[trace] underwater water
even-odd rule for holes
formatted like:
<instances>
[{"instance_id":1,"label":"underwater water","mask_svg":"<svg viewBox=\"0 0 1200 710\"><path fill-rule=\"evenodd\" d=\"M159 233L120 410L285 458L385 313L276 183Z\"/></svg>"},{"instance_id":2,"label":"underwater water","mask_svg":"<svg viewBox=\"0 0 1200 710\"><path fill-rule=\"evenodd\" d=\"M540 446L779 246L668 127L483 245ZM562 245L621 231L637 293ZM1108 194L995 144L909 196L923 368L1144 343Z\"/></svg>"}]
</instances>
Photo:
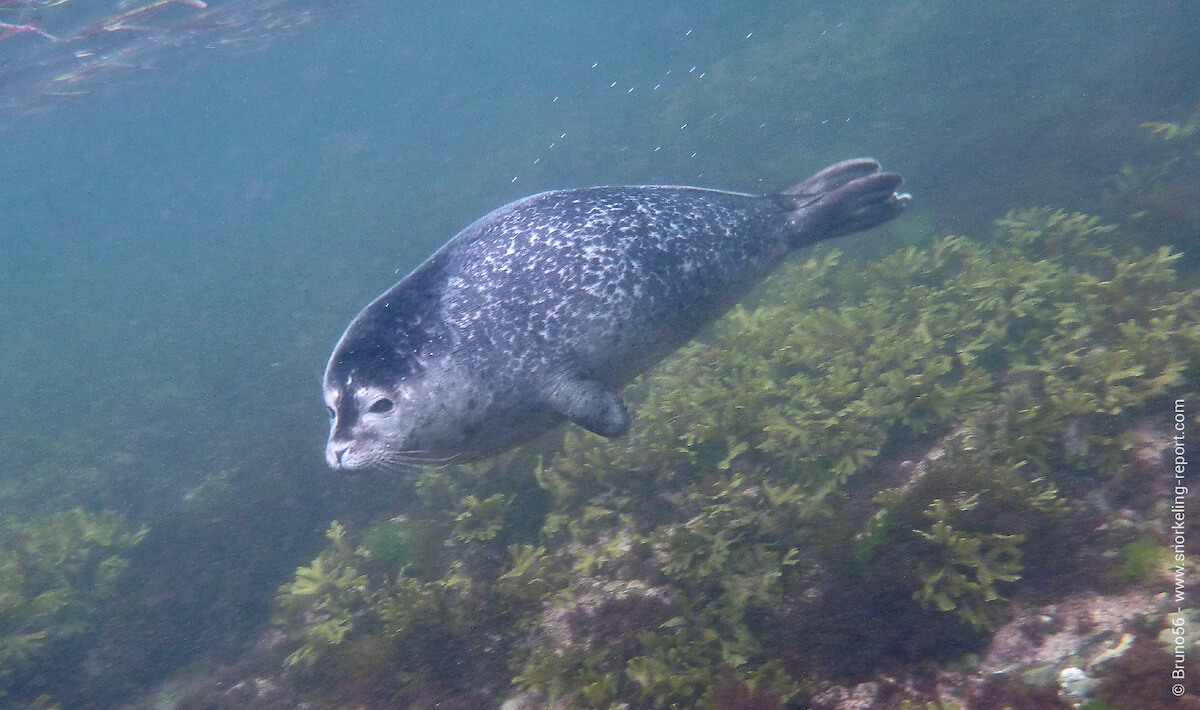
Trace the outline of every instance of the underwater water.
<instances>
[{"instance_id":1,"label":"underwater water","mask_svg":"<svg viewBox=\"0 0 1200 710\"><path fill-rule=\"evenodd\" d=\"M1127 599L1141 621L1111 631L1110 651L1127 634L1149 667L1107 674L1086 667L1087 693L1058 682L1069 663L1042 659L1044 683L989 689L1050 707L1122 707L1121 686L1161 707L1193 707L1200 685L1170 697L1173 657L1147 651L1169 620L1137 594L1167 592L1169 474L1146 449L1170 436L1172 402L1186 401L1193 428L1200 360L1196 283L1200 218L1200 5L1182 0L964 4L943 0L875 2L391 2L315 0L87 4L0 1L0 501L0 707L498 707L505 701L591 707L839 707L834 690L894 678L869 708L938 701L928 669L986 670L1007 623L1067 598ZM332 347L355 314L474 218L538 190L608 184L682 184L759 193L781 190L837 159L870 155L904 176L913 206L894 224L818 248L849 265L791 272L657 376L630 388L643 427L621 445L575 437L453 473L342 475L326 469L320 377ZM943 478L903 483L903 470L965 427L999 454ZM745 374L791 352L846 362L827 373L797 362L765 390L797 393L795 401L736 400L768 381ZM938 545L962 580L947 590L924 543ZM1031 282L1044 290L1022 303L971 299L991 289L1006 298ZM613 614L631 620L583 640L581 629ZM793 320L821 308L844 319L837 327ZM1097 217L1062 227L1043 206ZM815 593L848 599L843 617L814 602ZM845 392L809 392L801 377L844 384ZM912 318L930 337L918 347L898 324ZM1034 542L1071 534L1080 541L1055 552ZM876 631L854 649L845 630L869 624ZM839 576L836 549L862 568ZM732 412L780 412L778 420L748 420ZM560 634L543 609L563 604ZM994 707L948 690L965 707ZM1162 246L1182 256L1146 262ZM963 234L981 247L938 241ZM756 577L779 587L741 589ZM817 401L830 415L804 418Z\"/></svg>"}]
</instances>

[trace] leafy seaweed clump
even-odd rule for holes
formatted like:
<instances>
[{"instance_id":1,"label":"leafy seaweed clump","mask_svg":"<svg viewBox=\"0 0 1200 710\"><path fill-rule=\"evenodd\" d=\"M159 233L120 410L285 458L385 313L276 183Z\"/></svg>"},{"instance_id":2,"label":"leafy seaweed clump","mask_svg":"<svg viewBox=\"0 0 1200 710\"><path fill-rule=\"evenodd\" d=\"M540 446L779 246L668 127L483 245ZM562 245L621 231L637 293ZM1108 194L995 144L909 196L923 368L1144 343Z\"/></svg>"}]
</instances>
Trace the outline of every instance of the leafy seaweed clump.
<instances>
[{"instance_id":1,"label":"leafy seaweed clump","mask_svg":"<svg viewBox=\"0 0 1200 710\"><path fill-rule=\"evenodd\" d=\"M1185 382L1184 371L1194 367L1200 335L1195 292L1169 292L1178 255L1163 247L1149 254L1118 250L1119 235L1093 218L1043 208L1013 212L999 222L1003 244L990 249L959 236L940 239L928 253L906 248L872 265L839 267L837 251L789 267L771 281L755 309L739 307L717 325L713 338L691 343L647 379L631 442L607 442L588 434L573 442L551 476L583 498L625 471L655 472L655 476L756 469L816 496L839 488L851 475L871 467L884 449L913 440L931 440L964 423L984 431L985 444L1012 462L1027 461L1040 470L1070 458L1079 464L1121 451L1106 433L1127 408L1140 406ZM1061 446L1062 431L1069 426L1077 433L1070 447Z\"/></svg>"},{"instance_id":2,"label":"leafy seaweed clump","mask_svg":"<svg viewBox=\"0 0 1200 710\"><path fill-rule=\"evenodd\" d=\"M928 250L904 249L873 263L856 263L833 250L784 268L755 298L631 387L637 418L628 438L607 441L572 429L554 454L424 472L402 526L414 552L399 570L376 565L372 555L334 538L308 595L281 591L282 620L300 644L297 659L324 658L328 668L363 643L378 649L398 694L467 675L499 694L522 692L559 708L715 708L727 682L769 702L802 701L814 672L855 673L873 658L936 657L987 633L1004 618L1007 597L1029 579L1046 579L1068 545L1096 544L1062 529L1094 530L1097 507L1082 494L1122 475L1131 445L1126 433L1141 416L1200 381L1200 296L1176 287L1175 253L1165 247L1146 251L1124 244L1122 231L1085 215L1038 207L1012 212L998 222L998 241L987 246L963 237L939 238ZM864 617L895 620L844 634Z\"/></svg>"},{"instance_id":3,"label":"leafy seaweed clump","mask_svg":"<svg viewBox=\"0 0 1200 710\"><path fill-rule=\"evenodd\" d=\"M505 517L506 497L492 490L488 472L498 468L497 464L431 470L422 475L416 487L418 504L408 514L369 528L356 548L342 525L334 521L328 530L329 546L309 565L298 568L294 580L279 589L274 622L288 632L290 652L282 663L298 678L337 692L337 684L351 680L372 692L398 698L432 684L495 676L494 666L505 667L507 657L522 615L533 612L547 594L561 587L561 579L548 567L544 548L510 542L512 526Z\"/></svg>"},{"instance_id":4,"label":"leafy seaweed clump","mask_svg":"<svg viewBox=\"0 0 1200 710\"><path fill-rule=\"evenodd\" d=\"M1182 231L1192 230L1200 215L1200 192L1197 187L1200 174L1200 104L1183 120L1142 122L1145 141L1135 160L1123 163L1117 172L1106 180L1107 200L1122 203L1131 237L1151 244L1155 240L1173 239ZM1191 268L1195 268L1195 261L1191 260Z\"/></svg>"},{"instance_id":5,"label":"leafy seaweed clump","mask_svg":"<svg viewBox=\"0 0 1200 710\"><path fill-rule=\"evenodd\" d=\"M986 603L1003 599L996 589L996 582L1017 582L1021 568L1021 545L1026 537L1021 534L1012 535L967 533L954 528L946 521L952 514L971 510L977 503L973 497L951 506L941 499L935 500L926 513L934 522L928 531L920 530L914 531L932 544L936 551L931 560L920 564L922 587L913 595L918 601L935 605L939 611L959 610L963 619L975 627L990 627Z\"/></svg>"},{"instance_id":6,"label":"leafy seaweed clump","mask_svg":"<svg viewBox=\"0 0 1200 710\"><path fill-rule=\"evenodd\" d=\"M356 556L347 542L345 528L334 520L326 534L331 544L330 548L313 560L311 564L297 569L294 581L280 588L277 599L278 612L284 616L299 613L304 615L300 646L285 659L284 666L310 665L320 658L325 650L342 642L355 625L355 618L368 607L368 599L364 596L366 580L354 566Z\"/></svg>"},{"instance_id":7,"label":"leafy seaweed clump","mask_svg":"<svg viewBox=\"0 0 1200 710\"><path fill-rule=\"evenodd\" d=\"M32 674L46 670L58 652L96 628L101 603L116 593L118 583L129 562L124 554L143 539L148 529L131 529L122 515L109 510L93 514L78 508L24 522L11 518L0 522L0 698L11 694Z\"/></svg>"},{"instance_id":8,"label":"leafy seaweed clump","mask_svg":"<svg viewBox=\"0 0 1200 710\"><path fill-rule=\"evenodd\" d=\"M639 523L633 516L605 513L600 503L625 506L622 500L597 498L587 517L570 524L574 540L558 557L570 565L569 586L553 597L553 607L540 618L532 636L537 648L525 661L515 681L519 687L569 707L604 708L630 704L636 707L713 706L723 680L730 678L781 702L802 689L779 662L768 659L759 623L767 623L783 604L787 577L803 558L798 545L812 539L812 526L821 512L796 488L752 483L749 476L734 474L703 484L693 484L674 501L657 501L674 522L655 525ZM554 516L548 517L548 526L557 526Z\"/></svg>"}]
</instances>

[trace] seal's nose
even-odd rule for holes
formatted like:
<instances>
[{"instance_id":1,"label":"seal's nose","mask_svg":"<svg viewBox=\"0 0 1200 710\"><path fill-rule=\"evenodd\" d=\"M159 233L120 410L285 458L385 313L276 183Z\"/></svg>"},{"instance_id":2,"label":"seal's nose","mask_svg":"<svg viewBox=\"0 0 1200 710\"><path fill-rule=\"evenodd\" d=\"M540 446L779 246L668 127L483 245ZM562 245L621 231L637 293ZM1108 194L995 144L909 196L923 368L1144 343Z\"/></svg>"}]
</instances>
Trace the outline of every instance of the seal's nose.
<instances>
[{"instance_id":1,"label":"seal's nose","mask_svg":"<svg viewBox=\"0 0 1200 710\"><path fill-rule=\"evenodd\" d=\"M328 464L331 468L338 469L343 467L342 459L350 445L350 441L330 441L327 446L326 451L326 459Z\"/></svg>"}]
</instances>

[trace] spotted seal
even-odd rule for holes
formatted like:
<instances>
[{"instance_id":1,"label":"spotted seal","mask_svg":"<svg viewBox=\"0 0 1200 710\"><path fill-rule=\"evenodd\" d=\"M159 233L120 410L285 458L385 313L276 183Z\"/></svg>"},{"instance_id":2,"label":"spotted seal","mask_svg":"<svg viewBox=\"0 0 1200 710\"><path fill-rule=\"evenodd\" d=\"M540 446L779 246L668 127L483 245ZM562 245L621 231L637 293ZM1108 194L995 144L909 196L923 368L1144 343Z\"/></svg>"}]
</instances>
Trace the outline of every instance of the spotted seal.
<instances>
[{"instance_id":1,"label":"spotted seal","mask_svg":"<svg viewBox=\"0 0 1200 710\"><path fill-rule=\"evenodd\" d=\"M332 424L325 457L335 470L393 468L433 461L483 459L530 439L565 419L605 437L619 436L630 427L630 415L618 392L621 387L691 338L769 274L794 248L876 226L900 214L910 196L896 192L903 180L867 158L834 164L782 193L766 196L675 186L596 187L539 193L501 207L467 227L406 277L360 312L338 341L324 373L323 390Z\"/></svg>"}]
</instances>

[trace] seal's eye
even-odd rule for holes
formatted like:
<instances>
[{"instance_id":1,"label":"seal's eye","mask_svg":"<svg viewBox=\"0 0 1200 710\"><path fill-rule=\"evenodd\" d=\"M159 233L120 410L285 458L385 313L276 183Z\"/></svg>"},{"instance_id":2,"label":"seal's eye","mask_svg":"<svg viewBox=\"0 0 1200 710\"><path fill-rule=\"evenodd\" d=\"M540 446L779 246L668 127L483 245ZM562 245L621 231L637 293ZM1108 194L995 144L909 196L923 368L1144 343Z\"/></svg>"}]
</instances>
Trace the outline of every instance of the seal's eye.
<instances>
[{"instance_id":1,"label":"seal's eye","mask_svg":"<svg viewBox=\"0 0 1200 710\"><path fill-rule=\"evenodd\" d=\"M392 400L385 398L381 398L373 403L368 410L370 413L381 414L385 414L393 410L394 406L394 402Z\"/></svg>"},{"instance_id":2,"label":"seal's eye","mask_svg":"<svg viewBox=\"0 0 1200 710\"><path fill-rule=\"evenodd\" d=\"M327 413L329 418L332 419L336 418L336 412L332 407L328 406L327 407Z\"/></svg>"}]
</instances>

